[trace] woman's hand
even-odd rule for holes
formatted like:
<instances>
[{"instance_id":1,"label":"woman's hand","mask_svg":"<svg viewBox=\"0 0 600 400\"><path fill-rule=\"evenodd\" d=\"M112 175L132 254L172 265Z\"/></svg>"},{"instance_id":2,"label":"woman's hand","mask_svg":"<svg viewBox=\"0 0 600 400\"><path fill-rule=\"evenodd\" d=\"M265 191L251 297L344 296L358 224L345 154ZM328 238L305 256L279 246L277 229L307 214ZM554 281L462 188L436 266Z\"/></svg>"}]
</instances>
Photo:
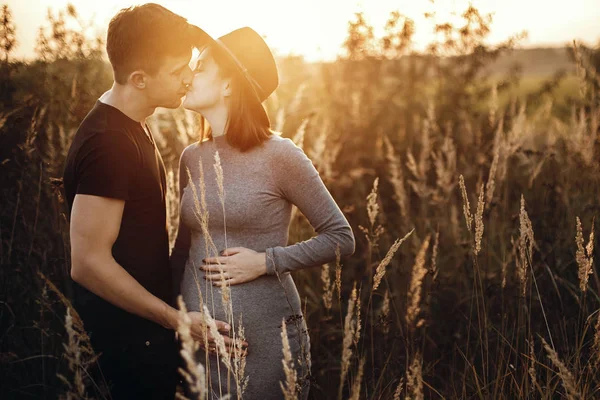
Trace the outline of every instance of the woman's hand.
<instances>
[{"instance_id":1,"label":"woman's hand","mask_svg":"<svg viewBox=\"0 0 600 400\"><path fill-rule=\"evenodd\" d=\"M266 274L266 254L257 252L253 250L241 247L235 247L224 250L221 257L208 257L203 260L204 264L200 269L206 272L205 279L212 281L214 286L221 287L224 285L235 285L251 281L265 274ZM221 277L220 269L223 269L224 281Z\"/></svg>"}]
</instances>

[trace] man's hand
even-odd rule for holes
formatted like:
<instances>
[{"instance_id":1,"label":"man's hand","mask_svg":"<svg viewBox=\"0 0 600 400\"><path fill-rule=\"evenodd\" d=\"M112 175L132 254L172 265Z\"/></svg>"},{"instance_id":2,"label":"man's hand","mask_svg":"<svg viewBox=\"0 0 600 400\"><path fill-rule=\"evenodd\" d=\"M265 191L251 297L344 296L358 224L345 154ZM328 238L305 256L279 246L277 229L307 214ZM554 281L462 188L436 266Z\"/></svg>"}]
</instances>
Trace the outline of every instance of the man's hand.
<instances>
[{"instance_id":1,"label":"man's hand","mask_svg":"<svg viewBox=\"0 0 600 400\"><path fill-rule=\"evenodd\" d=\"M206 272L205 279L212 281L214 286L233 285L239 284L251 281L265 274L267 270L266 265L266 254L242 247L235 247L227 249L222 252L223 257L208 257L203 260L205 264L199 268ZM224 280L221 279L220 269L223 269Z\"/></svg>"},{"instance_id":2,"label":"man's hand","mask_svg":"<svg viewBox=\"0 0 600 400\"><path fill-rule=\"evenodd\" d=\"M189 312L188 314L192 320L191 333L193 338L198 341L201 347L212 353L218 354L216 338L212 336L208 327L203 327L203 317L201 312ZM214 320L217 328L223 339L227 353L232 355L235 354L235 344L233 339L228 336L231 328L230 325L222 321ZM242 344L242 348L247 355L248 342L244 341ZM205 332L207 337L206 342L204 339ZM208 349L205 348L208 343Z\"/></svg>"}]
</instances>

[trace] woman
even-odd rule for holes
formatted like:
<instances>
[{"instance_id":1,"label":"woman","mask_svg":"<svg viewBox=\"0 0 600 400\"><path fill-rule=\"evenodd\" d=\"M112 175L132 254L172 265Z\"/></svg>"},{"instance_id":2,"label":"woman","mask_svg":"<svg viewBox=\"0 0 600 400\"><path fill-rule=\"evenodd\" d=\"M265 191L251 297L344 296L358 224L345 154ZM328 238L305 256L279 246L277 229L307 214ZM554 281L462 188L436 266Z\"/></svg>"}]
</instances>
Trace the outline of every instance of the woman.
<instances>
[{"instance_id":1,"label":"woman","mask_svg":"<svg viewBox=\"0 0 600 400\"><path fill-rule=\"evenodd\" d=\"M338 246L342 256L352 255L355 244L351 228L302 149L271 131L269 119L261 103L278 87L278 73L273 56L263 39L250 28L243 28L225 35L202 50L193 68L194 77L183 106L201 114L211 127L199 142L186 147L180 159L181 221L171 261L188 310L200 311L204 304L214 319L230 322L236 334L241 321L248 346L245 373L248 378L243 399L283 399L280 383L286 381L282 363L282 320L286 320L286 328L298 382L299 398L307 398L310 373L310 343L299 296L290 272L302 268L321 265L335 259ZM227 368L214 354L201 351L200 360L208 360L209 388L215 397L229 392L234 400L239 387L227 375ZM296 205L316 230L317 237L287 247L292 205ZM217 151L222 172L214 166Z\"/></svg>"}]
</instances>

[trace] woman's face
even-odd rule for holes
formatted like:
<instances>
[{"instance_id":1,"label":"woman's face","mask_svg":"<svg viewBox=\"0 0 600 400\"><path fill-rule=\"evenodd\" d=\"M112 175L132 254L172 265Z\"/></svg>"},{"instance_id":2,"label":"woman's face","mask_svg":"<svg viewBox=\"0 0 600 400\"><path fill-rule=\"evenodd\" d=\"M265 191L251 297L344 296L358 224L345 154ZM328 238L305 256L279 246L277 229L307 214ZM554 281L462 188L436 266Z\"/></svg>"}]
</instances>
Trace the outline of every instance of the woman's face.
<instances>
[{"instance_id":1,"label":"woman's face","mask_svg":"<svg viewBox=\"0 0 600 400\"><path fill-rule=\"evenodd\" d=\"M199 112L214 108L225 104L226 97L228 97L230 92L230 80L222 77L218 66L211 54L210 49L205 48L191 64L193 74L194 74L192 82L183 104L185 108Z\"/></svg>"}]
</instances>

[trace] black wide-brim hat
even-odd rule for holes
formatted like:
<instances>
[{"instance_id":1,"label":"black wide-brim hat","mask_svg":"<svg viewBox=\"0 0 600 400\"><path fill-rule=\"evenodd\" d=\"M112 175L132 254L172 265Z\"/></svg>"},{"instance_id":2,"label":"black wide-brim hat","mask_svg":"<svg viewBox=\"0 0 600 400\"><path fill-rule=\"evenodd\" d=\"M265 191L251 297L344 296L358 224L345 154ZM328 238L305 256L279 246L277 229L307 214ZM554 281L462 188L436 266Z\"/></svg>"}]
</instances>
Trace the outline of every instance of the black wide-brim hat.
<instances>
[{"instance_id":1,"label":"black wide-brim hat","mask_svg":"<svg viewBox=\"0 0 600 400\"><path fill-rule=\"evenodd\" d=\"M214 39L203 30L196 27L195 36L197 36L196 42L203 46L210 45L223 54L231 63L251 88L256 100L262 103L273 93L278 86L279 82L278 72L274 56L263 38L255 31L248 27L240 28L218 38ZM267 122L269 121L266 110L261 106L262 111Z\"/></svg>"}]
</instances>

